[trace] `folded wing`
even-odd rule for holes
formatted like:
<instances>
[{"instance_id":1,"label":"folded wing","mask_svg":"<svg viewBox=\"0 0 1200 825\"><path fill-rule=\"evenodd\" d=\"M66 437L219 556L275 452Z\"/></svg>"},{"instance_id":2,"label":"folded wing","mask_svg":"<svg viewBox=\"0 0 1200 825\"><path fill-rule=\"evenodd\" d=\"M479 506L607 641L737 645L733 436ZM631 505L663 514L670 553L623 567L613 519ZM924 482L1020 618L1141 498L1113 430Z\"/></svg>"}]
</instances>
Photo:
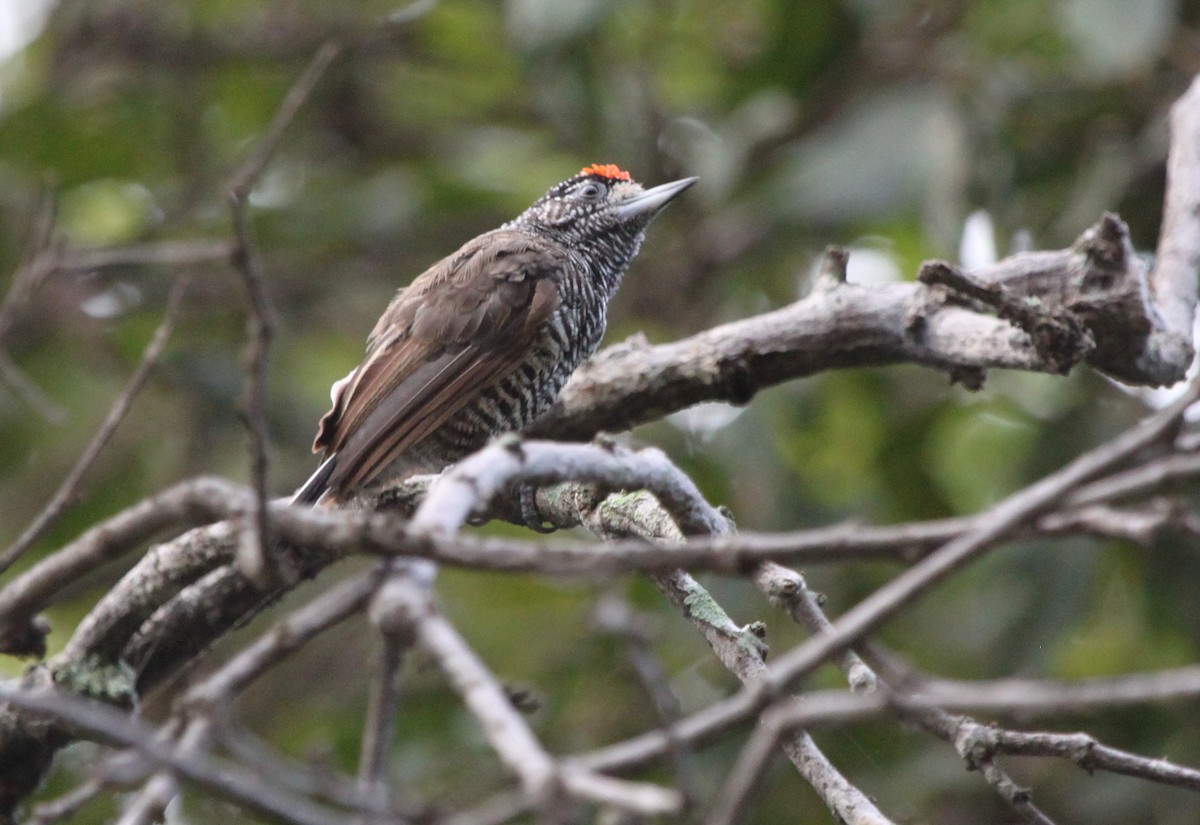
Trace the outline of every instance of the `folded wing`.
<instances>
[{"instance_id":1,"label":"folded wing","mask_svg":"<svg viewBox=\"0 0 1200 825\"><path fill-rule=\"evenodd\" d=\"M327 484L336 496L370 482L391 463L426 438L492 384L515 369L532 349L541 326L560 304L559 280L568 262L561 248L516 231L500 230L477 238L421 275L397 296L370 336L366 357L355 373L334 392L334 406L321 422L313 449L338 458Z\"/></svg>"}]
</instances>

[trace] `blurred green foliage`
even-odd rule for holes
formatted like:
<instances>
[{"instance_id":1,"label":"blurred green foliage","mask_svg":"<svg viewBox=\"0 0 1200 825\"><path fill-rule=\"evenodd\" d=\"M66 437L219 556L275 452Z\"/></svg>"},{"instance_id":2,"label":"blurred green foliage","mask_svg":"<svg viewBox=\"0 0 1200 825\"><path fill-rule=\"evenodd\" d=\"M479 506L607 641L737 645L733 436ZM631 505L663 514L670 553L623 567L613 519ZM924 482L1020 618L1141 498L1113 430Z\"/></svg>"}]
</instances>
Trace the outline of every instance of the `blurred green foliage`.
<instances>
[{"instance_id":1,"label":"blurred green foliage","mask_svg":"<svg viewBox=\"0 0 1200 825\"><path fill-rule=\"evenodd\" d=\"M829 242L852 246L852 280L912 274L924 257L957 258L965 216L985 209L999 248L1065 246L1105 209L1118 209L1145 247L1158 233L1167 107L1199 68L1196 4L1169 0L928 0L780 0L640 2L629 0L443 0L412 24L385 26L394 3L84 0L58 7L0 66L0 273L18 270L41 199L57 200L57 238L71 247L228 237L227 183L320 43L335 37L348 45L297 117L253 196L253 228L281 328L270 361L271 484L282 494L314 466L307 449L330 384L357 363L366 333L395 289L465 240L510 218L549 186L591 161L620 163L647 184L694 173L702 182L657 222L614 307L610 341L639 330L661 342L784 304L803 294L819 252ZM828 374L764 391L741 413L708 407L641 428L633 439L660 444L748 529L789 529L853 518L882 522L974 512L1110 436L1143 414L1143 403L1096 376L992 376L982 392L966 393L930 371L904 367ZM1174 543L1148 556L1133 547L1066 542L1002 548L890 624L882 638L923 667L964 678L1018 674L1079 677L1194 662L1200 640L1194 549ZM49 279L3 343L43 398L0 382L0 545L13 540L63 478L137 361L179 269L124 266ZM161 368L87 480L84 498L22 564L47 553L101 518L169 483L202 472L247 479L246 436L235 415L246 304L236 273L216 262L196 267L184 319ZM601 586L444 570L439 587L445 609L498 674L541 697L534 726L559 753L598 746L657 724L617 642L596 634L589 616ZM253 729L293 755L353 769L374 642L363 623L335 630L249 693L239 711ZM837 764L899 822L1011 822L1011 815L945 745L889 723L817 733ZM423 667L410 678L394 769L404 793L451 807L471 804L504 775L437 673ZM1008 761L1045 809L1067 821L1192 823L1196 804L1185 792L1079 771L1066 764ZM734 689L696 634L643 581L609 583L660 619L656 644L686 711ZM1150 708L1075 721L1113 745L1200 765L1200 724L1195 713ZM754 822L827 822L822 805L787 766L778 766L753 811ZM887 579L896 568L878 563L808 570L835 615ZM742 581L705 580L737 621L766 619L775 651L796 643L801 635ZM84 582L52 616L54 649L126 563ZM732 741L697 754L696 787L712 793L737 749ZM191 797L184 804L197 821L226 821L225 807ZM87 759L68 757L47 793L63 787ZM273 618L267 615L218 648L226 653ZM103 821L112 811L92 808L78 821Z\"/></svg>"}]
</instances>

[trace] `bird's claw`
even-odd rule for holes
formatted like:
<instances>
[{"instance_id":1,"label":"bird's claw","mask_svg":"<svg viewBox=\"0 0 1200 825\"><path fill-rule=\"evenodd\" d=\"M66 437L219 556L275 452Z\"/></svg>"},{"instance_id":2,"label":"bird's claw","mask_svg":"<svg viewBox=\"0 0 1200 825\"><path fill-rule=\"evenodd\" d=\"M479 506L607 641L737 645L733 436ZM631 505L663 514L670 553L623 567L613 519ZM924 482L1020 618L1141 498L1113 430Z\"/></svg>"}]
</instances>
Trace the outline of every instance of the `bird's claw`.
<instances>
[{"instance_id":1,"label":"bird's claw","mask_svg":"<svg viewBox=\"0 0 1200 825\"><path fill-rule=\"evenodd\" d=\"M548 534L556 531L558 527L547 525L542 517L536 502L536 486L521 482L518 486L518 496L522 520L525 526L534 531L541 534Z\"/></svg>"}]
</instances>

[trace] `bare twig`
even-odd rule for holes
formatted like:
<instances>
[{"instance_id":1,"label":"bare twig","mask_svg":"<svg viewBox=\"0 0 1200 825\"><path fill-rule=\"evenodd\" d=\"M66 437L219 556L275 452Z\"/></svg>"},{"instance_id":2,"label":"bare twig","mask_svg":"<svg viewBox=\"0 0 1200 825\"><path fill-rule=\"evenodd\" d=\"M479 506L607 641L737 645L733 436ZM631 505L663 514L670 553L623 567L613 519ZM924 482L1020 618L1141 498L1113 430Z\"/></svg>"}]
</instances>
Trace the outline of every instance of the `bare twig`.
<instances>
[{"instance_id":1,"label":"bare twig","mask_svg":"<svg viewBox=\"0 0 1200 825\"><path fill-rule=\"evenodd\" d=\"M12 359L7 352L0 350L0 379L10 386L19 397L47 421L60 426L67 421L66 410L56 402L29 376Z\"/></svg>"},{"instance_id":2,"label":"bare twig","mask_svg":"<svg viewBox=\"0 0 1200 825\"><path fill-rule=\"evenodd\" d=\"M345 815L279 791L264 783L261 777L249 777L224 770L209 759L197 754L184 755L162 742L140 721L105 705L59 692L28 692L0 685L0 701L62 720L88 736L136 749L139 753L187 780L258 815L286 820L297 825L344 825Z\"/></svg>"},{"instance_id":3,"label":"bare twig","mask_svg":"<svg viewBox=\"0 0 1200 825\"><path fill-rule=\"evenodd\" d=\"M366 603L379 584L380 571L369 570L342 581L284 618L213 673L191 687L184 696L183 704L195 710L215 711L222 708L271 667L300 648L314 637L358 612Z\"/></svg>"},{"instance_id":4,"label":"bare twig","mask_svg":"<svg viewBox=\"0 0 1200 825\"><path fill-rule=\"evenodd\" d=\"M935 704L951 709L975 710L1014 714L1024 718L1154 703L1168 703L1200 697L1200 665L1146 673L1075 681L1019 679L1015 678L978 682L938 679L923 679L918 683L920 696Z\"/></svg>"},{"instance_id":5,"label":"bare twig","mask_svg":"<svg viewBox=\"0 0 1200 825\"><path fill-rule=\"evenodd\" d=\"M221 517L211 510L215 501L225 504L227 513L240 511L251 503L243 488L220 479L198 479L179 484L145 500L92 527L72 542L23 573L0 590L0 650L20 655L23 650L19 640L26 634L31 619L60 591L93 570L166 530L183 525L207 523ZM156 558L142 566L137 580L109 595L76 630L74 638L87 648L110 627L115 617L129 612L131 594L147 590ZM191 557L187 574L193 579L223 560L219 554L220 543L210 536L203 554ZM164 547L162 552L170 552L173 547Z\"/></svg>"},{"instance_id":6,"label":"bare twig","mask_svg":"<svg viewBox=\"0 0 1200 825\"><path fill-rule=\"evenodd\" d=\"M839 618L830 630L776 660L764 680L754 688L753 704L760 706L774 693L801 678L822 662L845 649L902 608L916 600L952 572L981 554L1026 520L1041 515L1082 484L1174 431L1185 412L1200 394L1200 382L1193 382L1182 397L1170 406L1112 440L1079 457L1060 470L1009 497L990 510L977 528L961 536L899 575Z\"/></svg>"},{"instance_id":7,"label":"bare twig","mask_svg":"<svg viewBox=\"0 0 1200 825\"><path fill-rule=\"evenodd\" d=\"M1125 500L1162 487L1173 482L1194 477L1200 473L1200 453L1183 454L1172 453L1160 457L1156 457L1121 472L1112 474L1083 487L1070 500L1071 504L1079 506Z\"/></svg>"},{"instance_id":8,"label":"bare twig","mask_svg":"<svg viewBox=\"0 0 1200 825\"><path fill-rule=\"evenodd\" d=\"M250 303L251 313L248 321L247 342L244 352L246 380L240 407L250 435L252 480L256 495L252 532L239 548L239 563L250 578L265 588L275 583L276 575L268 555L270 547L270 528L268 518L268 475L266 407L266 370L269 351L274 332L274 319L266 288L266 280L251 238L248 214L249 195L279 144L283 134L340 49L336 43L325 43L316 53L305 70L292 86L255 149L235 175L229 187L229 197L234 233L233 263L242 278Z\"/></svg>"},{"instance_id":9,"label":"bare twig","mask_svg":"<svg viewBox=\"0 0 1200 825\"><path fill-rule=\"evenodd\" d=\"M958 753L966 762L969 770L979 770L987 782L1024 821L1038 825L1054 825L1053 821L1033 803L1030 791L1016 784L1012 779L995 761L993 751L979 746L979 736L987 730L967 717L953 716L937 707L907 708L901 703L896 707L901 717L953 745Z\"/></svg>"},{"instance_id":10,"label":"bare twig","mask_svg":"<svg viewBox=\"0 0 1200 825\"><path fill-rule=\"evenodd\" d=\"M178 739L177 750L183 757L206 750L213 735L213 716L222 717L228 714L229 703L253 680L286 656L298 649L312 638L360 609L378 584L379 576L369 571L341 583L287 617L211 675L189 689L182 704L192 715ZM146 825L160 820L165 807L178 792L178 785L172 773L162 772L152 778L122 816L121 825Z\"/></svg>"},{"instance_id":11,"label":"bare twig","mask_svg":"<svg viewBox=\"0 0 1200 825\"><path fill-rule=\"evenodd\" d=\"M763 713L714 800L713 806L705 820L705 825L734 825L746 813L777 753L779 744L786 732L783 727L772 719L772 708Z\"/></svg>"},{"instance_id":12,"label":"bare twig","mask_svg":"<svg viewBox=\"0 0 1200 825\"><path fill-rule=\"evenodd\" d=\"M121 392L117 397L104 420L76 463L42 510L16 541L0 557L0 573L6 570L28 550L55 522L75 500L83 477L92 466L131 407L134 400L158 362L172 334L187 287L187 280L179 279L169 296L164 319L148 344L136 369Z\"/></svg>"},{"instance_id":13,"label":"bare twig","mask_svg":"<svg viewBox=\"0 0 1200 825\"><path fill-rule=\"evenodd\" d=\"M803 576L797 572L772 562L763 562L754 572L755 584L775 606L786 611L794 620L814 635L831 631L832 625L822 609L819 596L809 589ZM876 688L876 675L856 652L849 649L838 658L838 664L846 675L852 690L857 693L869 693Z\"/></svg>"},{"instance_id":14,"label":"bare twig","mask_svg":"<svg viewBox=\"0 0 1200 825\"><path fill-rule=\"evenodd\" d=\"M681 713L679 703L671 689L668 674L660 659L654 655L647 629L648 617L638 615L628 602L613 592L602 597L595 610L595 621L602 629L615 634L623 641L628 657L641 684L652 701L662 729L670 744L669 754L676 785L683 794L686 805L690 807L697 800L696 779L690 765L691 753L687 747L672 736L673 728Z\"/></svg>"},{"instance_id":15,"label":"bare twig","mask_svg":"<svg viewBox=\"0 0 1200 825\"><path fill-rule=\"evenodd\" d=\"M656 815L677 812L682 804L678 793L640 783L634 784L594 777L582 767L563 772L545 751L511 703L500 684L447 620L435 609L426 592L409 574L392 576L379 592L377 610L398 611L410 625L420 645L434 657L467 707L478 720L493 749L509 769L519 777L530 805L556 817L561 813L564 797L571 794L596 802L615 805L642 815Z\"/></svg>"},{"instance_id":16,"label":"bare twig","mask_svg":"<svg viewBox=\"0 0 1200 825\"><path fill-rule=\"evenodd\" d=\"M624 498L622 508L597 507L582 521L595 533L607 539L631 534L658 541L681 542L687 534L728 535L732 529L727 519L707 502L686 476L668 463L657 471L659 487L670 490L671 512L689 514L674 521L653 515L662 508L654 497L644 494ZM710 594L691 575L679 568L651 574L651 579L674 606L698 630L725 667L746 685L753 685L765 671L764 625L756 622L740 628ZM781 738L782 747L796 768L839 820L851 825L890 825L890 820L834 766L807 733L799 729ZM682 745L674 738L673 729L664 734L675 749Z\"/></svg>"},{"instance_id":17,"label":"bare twig","mask_svg":"<svg viewBox=\"0 0 1200 825\"><path fill-rule=\"evenodd\" d=\"M640 818L658 817L679 814L683 804L683 797L678 791L646 782L633 782L603 775L577 765L559 766L563 786L569 794L577 798Z\"/></svg>"},{"instance_id":18,"label":"bare twig","mask_svg":"<svg viewBox=\"0 0 1200 825\"><path fill-rule=\"evenodd\" d=\"M102 775L95 773L93 775L61 796L38 804L33 809L28 820L29 825L47 825L72 816L110 787Z\"/></svg>"},{"instance_id":19,"label":"bare twig","mask_svg":"<svg viewBox=\"0 0 1200 825\"><path fill-rule=\"evenodd\" d=\"M261 265L251 242L245 197L234 194L231 199L236 244L233 259L242 279L249 297L251 312L247 322L247 341L243 354L246 376L239 408L250 436L251 450L251 477L256 496L253 514L253 529L244 534L238 553L239 564L249 577L264 587L270 586L276 576L267 555L270 547L270 528L268 518L268 473L266 407L266 376L267 358L275 328Z\"/></svg>"},{"instance_id":20,"label":"bare twig","mask_svg":"<svg viewBox=\"0 0 1200 825\"><path fill-rule=\"evenodd\" d=\"M474 808L448 817L443 821L443 825L502 825L528 812L528 805L523 794L515 791L504 791L489 798Z\"/></svg>"},{"instance_id":21,"label":"bare twig","mask_svg":"<svg viewBox=\"0 0 1200 825\"><path fill-rule=\"evenodd\" d=\"M813 720L819 720L822 712L835 712L839 701L831 696L817 697L813 703L809 696L793 698L764 712L714 801L713 806L705 820L705 825L734 825L749 808L780 744L788 751L788 742L800 737L802 741L810 740L809 734L800 728L809 726L795 723L794 714L788 715L787 710L800 706L808 708L810 704L817 713ZM865 804L855 804L855 800L847 798L842 809L834 812L845 823L869 823L882 825L887 822L870 801Z\"/></svg>"},{"instance_id":22,"label":"bare twig","mask_svg":"<svg viewBox=\"0 0 1200 825\"><path fill-rule=\"evenodd\" d=\"M245 200L278 147L284 133L330 65L342 49L337 42L326 42L319 47L300 76L292 85L263 136L232 179L230 185L231 197L237 200Z\"/></svg>"},{"instance_id":23,"label":"bare twig","mask_svg":"<svg viewBox=\"0 0 1200 825\"><path fill-rule=\"evenodd\" d=\"M81 248L64 248L57 253L54 263L58 272L90 272L113 267L141 266L185 267L229 261L234 253L234 241L226 239L200 240L188 239L154 242L124 246Z\"/></svg>"},{"instance_id":24,"label":"bare twig","mask_svg":"<svg viewBox=\"0 0 1200 825\"><path fill-rule=\"evenodd\" d=\"M395 810L376 810L371 799L364 796L355 778L341 773L327 765L300 763L282 758L276 750L261 740L244 726L225 724L216 729L215 736L225 752L243 765L252 766L283 788L310 798L323 800L345 808L369 814L397 815ZM399 816L414 819L426 818L420 808L400 812Z\"/></svg>"},{"instance_id":25,"label":"bare twig","mask_svg":"<svg viewBox=\"0 0 1200 825\"><path fill-rule=\"evenodd\" d=\"M57 199L54 193L48 190L43 194L33 222L30 240L25 249L22 261L0 306L0 343L2 343L18 317L42 283L54 270L52 244L57 211Z\"/></svg>"},{"instance_id":26,"label":"bare twig","mask_svg":"<svg viewBox=\"0 0 1200 825\"><path fill-rule=\"evenodd\" d=\"M147 781L140 792L125 809L117 825L154 825L162 820L166 808L179 792L179 784L172 771L160 771ZM188 723L176 742L176 752L180 758L190 758L207 750L212 732L211 721L198 717Z\"/></svg>"},{"instance_id":27,"label":"bare twig","mask_svg":"<svg viewBox=\"0 0 1200 825\"><path fill-rule=\"evenodd\" d=\"M402 669L405 651L412 645L411 627L395 610L395 601L385 593L376 597L370 606L369 615L380 639L379 665L373 679L363 731L358 777L360 789L370 798L378 810L385 810L389 803L387 767L393 741L400 700Z\"/></svg>"},{"instance_id":28,"label":"bare twig","mask_svg":"<svg viewBox=\"0 0 1200 825\"><path fill-rule=\"evenodd\" d=\"M998 753L1025 756L1048 756L1069 759L1089 773L1099 770L1116 773L1200 792L1200 770L1172 764L1164 759L1151 759L1105 745L1086 733L1063 734L1043 732L1021 732L989 727L982 730L988 748Z\"/></svg>"}]
</instances>

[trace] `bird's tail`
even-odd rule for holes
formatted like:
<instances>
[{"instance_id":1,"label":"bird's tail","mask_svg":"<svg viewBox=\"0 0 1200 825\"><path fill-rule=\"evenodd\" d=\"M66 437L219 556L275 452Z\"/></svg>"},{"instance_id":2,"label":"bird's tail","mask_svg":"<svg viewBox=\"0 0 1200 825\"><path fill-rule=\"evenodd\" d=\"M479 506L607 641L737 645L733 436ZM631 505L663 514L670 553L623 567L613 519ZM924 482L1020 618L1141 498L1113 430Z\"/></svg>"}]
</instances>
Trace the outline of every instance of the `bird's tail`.
<instances>
[{"instance_id":1,"label":"bird's tail","mask_svg":"<svg viewBox=\"0 0 1200 825\"><path fill-rule=\"evenodd\" d=\"M328 482L337 464L337 455L335 454L325 460L310 477L294 494L291 500L291 504L315 506L328 489Z\"/></svg>"}]
</instances>

